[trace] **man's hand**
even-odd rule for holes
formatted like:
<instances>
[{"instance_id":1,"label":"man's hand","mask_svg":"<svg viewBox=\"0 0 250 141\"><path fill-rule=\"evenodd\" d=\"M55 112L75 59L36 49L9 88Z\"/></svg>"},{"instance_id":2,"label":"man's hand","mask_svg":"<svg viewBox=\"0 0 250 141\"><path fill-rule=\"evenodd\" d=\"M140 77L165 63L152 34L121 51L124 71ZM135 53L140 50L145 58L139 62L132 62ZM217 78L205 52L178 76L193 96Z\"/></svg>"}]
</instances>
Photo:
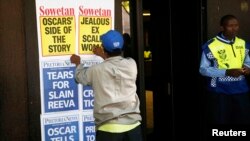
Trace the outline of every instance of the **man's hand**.
<instances>
[{"instance_id":1,"label":"man's hand","mask_svg":"<svg viewBox=\"0 0 250 141\"><path fill-rule=\"evenodd\" d=\"M93 47L93 52L94 54L99 56L103 58L104 60L106 57L106 56L104 52L103 48L99 47Z\"/></svg>"},{"instance_id":2,"label":"man's hand","mask_svg":"<svg viewBox=\"0 0 250 141\"><path fill-rule=\"evenodd\" d=\"M239 77L239 76L244 74L244 70L242 69L227 69L226 71L226 75L229 76L235 77Z\"/></svg>"},{"instance_id":3,"label":"man's hand","mask_svg":"<svg viewBox=\"0 0 250 141\"><path fill-rule=\"evenodd\" d=\"M250 68L246 67L248 66L243 66L243 71L244 75L249 75L250 73Z\"/></svg>"},{"instance_id":4,"label":"man's hand","mask_svg":"<svg viewBox=\"0 0 250 141\"><path fill-rule=\"evenodd\" d=\"M80 56L73 54L70 58L71 63L72 63L76 64L77 67L80 63L80 59L81 61Z\"/></svg>"}]
</instances>

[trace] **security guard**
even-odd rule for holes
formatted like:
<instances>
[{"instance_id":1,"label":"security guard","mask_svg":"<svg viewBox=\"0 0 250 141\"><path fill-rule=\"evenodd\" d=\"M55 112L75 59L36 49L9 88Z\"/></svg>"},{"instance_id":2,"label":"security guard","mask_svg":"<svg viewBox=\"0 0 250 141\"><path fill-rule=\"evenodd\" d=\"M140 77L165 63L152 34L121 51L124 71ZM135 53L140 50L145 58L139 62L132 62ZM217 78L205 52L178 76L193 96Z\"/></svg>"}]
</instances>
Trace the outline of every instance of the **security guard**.
<instances>
[{"instance_id":1,"label":"security guard","mask_svg":"<svg viewBox=\"0 0 250 141\"><path fill-rule=\"evenodd\" d=\"M199 70L201 74L207 78L207 84L208 92L207 96L208 106L208 115L210 123L215 124L243 124L250 123L250 113L249 88L245 76L250 74L250 63L249 50L250 46L242 39L236 36L239 29L239 25L238 21L236 17L232 15L226 15L222 17L220 23L222 31L215 37L203 45L203 50L201 58L200 68Z\"/></svg>"}]
</instances>

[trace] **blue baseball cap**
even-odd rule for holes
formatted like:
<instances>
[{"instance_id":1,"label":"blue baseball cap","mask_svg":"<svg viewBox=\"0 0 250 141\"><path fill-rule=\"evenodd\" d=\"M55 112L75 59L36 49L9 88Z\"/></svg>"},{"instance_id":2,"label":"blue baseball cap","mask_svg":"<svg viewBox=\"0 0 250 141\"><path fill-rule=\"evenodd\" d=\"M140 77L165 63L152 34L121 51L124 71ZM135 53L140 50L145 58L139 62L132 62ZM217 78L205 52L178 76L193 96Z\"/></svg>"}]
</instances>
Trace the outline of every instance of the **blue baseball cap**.
<instances>
[{"instance_id":1,"label":"blue baseball cap","mask_svg":"<svg viewBox=\"0 0 250 141\"><path fill-rule=\"evenodd\" d=\"M112 52L119 51L119 50L121 51L123 47L124 42L123 37L120 32L119 32L115 30L109 30L109 31L100 36L102 43L103 46L107 51Z\"/></svg>"}]
</instances>

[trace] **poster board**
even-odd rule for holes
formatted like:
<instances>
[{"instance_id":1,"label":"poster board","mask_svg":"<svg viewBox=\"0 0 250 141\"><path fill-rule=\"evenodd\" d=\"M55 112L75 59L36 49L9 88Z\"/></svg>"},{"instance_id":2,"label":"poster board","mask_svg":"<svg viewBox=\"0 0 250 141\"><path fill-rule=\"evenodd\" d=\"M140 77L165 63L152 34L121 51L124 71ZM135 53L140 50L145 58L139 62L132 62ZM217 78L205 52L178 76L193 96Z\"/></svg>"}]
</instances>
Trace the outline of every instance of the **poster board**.
<instances>
[{"instance_id":1,"label":"poster board","mask_svg":"<svg viewBox=\"0 0 250 141\"><path fill-rule=\"evenodd\" d=\"M101 47L100 35L101 35L109 30L114 28L114 0L78 0L74 1L60 0L36 0L36 15L38 36L39 58L40 91L41 103L41 118L42 140L45 141L52 139L46 134L46 128L53 126L44 122L45 119L55 117L60 118L68 115L74 113L74 116L78 116L79 127L76 129L79 134L79 139L74 133L74 140L93 140L94 132L89 132L91 130L83 130L87 128L88 129L93 128L94 120L92 117L92 121L84 120L84 124L89 126L83 126L83 117L91 115L88 114L93 114L93 105L94 95L91 87L86 87L76 83L74 79L75 65L70 63L70 56L75 53L81 57L81 62L87 67L103 62L102 58L93 54L92 49L95 46ZM65 141L72 140L68 135L58 140ZM83 131L88 131L88 138ZM76 124L75 121L71 124Z\"/></svg>"}]
</instances>

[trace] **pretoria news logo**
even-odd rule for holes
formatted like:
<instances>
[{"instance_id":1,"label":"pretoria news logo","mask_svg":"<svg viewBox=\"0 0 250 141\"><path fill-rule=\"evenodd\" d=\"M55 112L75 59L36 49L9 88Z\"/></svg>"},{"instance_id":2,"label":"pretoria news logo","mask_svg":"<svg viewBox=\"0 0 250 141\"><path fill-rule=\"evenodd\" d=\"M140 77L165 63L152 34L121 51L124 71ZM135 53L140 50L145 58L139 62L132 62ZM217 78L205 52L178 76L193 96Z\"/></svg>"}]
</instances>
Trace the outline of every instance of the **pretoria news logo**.
<instances>
[{"instance_id":1,"label":"pretoria news logo","mask_svg":"<svg viewBox=\"0 0 250 141\"><path fill-rule=\"evenodd\" d=\"M221 131L218 129L212 129L212 136L246 136L246 134L247 136L246 131L234 131L231 129L228 131Z\"/></svg>"}]
</instances>

